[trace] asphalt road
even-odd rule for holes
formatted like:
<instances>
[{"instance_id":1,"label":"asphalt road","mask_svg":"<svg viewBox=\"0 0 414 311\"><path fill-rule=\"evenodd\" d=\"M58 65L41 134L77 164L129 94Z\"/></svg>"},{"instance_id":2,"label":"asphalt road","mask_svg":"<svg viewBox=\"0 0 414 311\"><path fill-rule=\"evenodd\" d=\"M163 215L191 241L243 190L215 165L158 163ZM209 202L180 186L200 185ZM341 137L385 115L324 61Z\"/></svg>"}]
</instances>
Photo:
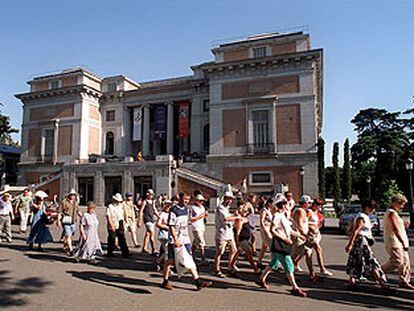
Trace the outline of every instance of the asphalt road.
<instances>
[{"instance_id":1,"label":"asphalt road","mask_svg":"<svg viewBox=\"0 0 414 311\"><path fill-rule=\"evenodd\" d=\"M398 294L391 296L384 296L376 289L364 284L360 292L347 292L345 270L346 255L344 249L346 237L338 234L335 229L329 227L323 238L326 264L334 275L315 284L309 282L306 275L297 276L298 282L308 293L309 297L304 299L291 296L288 291L289 287L283 274L273 273L269 280L271 286L269 291L262 290L252 282L258 277L253 274L244 260L238 266L242 268L241 279L218 279L211 274L211 267L201 267L201 277L214 282L213 287L197 293L188 276L178 280L175 276L171 279L176 288L172 291L167 291L160 288L161 274L153 271L150 256L140 253L138 249L132 249L133 257L127 260L119 258L109 259L105 258L96 266L76 263L61 252L61 244L57 242L46 244L44 252L28 251L24 236L14 233L14 240L12 244L6 244L0 247L0 310L167 310L302 310L307 307L323 310L360 310L365 308L378 309L414 310L414 292L398 289ZM208 255L212 259L214 240L214 224L208 223L207 232ZM382 264L387 258L380 238L373 248ZM102 222L100 230L102 242L106 240L105 226ZM52 233L56 241L60 238L60 232L53 228ZM390 275L390 281L396 286L396 275ZM333 221L327 225L336 225ZM139 238L142 240L142 230Z\"/></svg>"}]
</instances>

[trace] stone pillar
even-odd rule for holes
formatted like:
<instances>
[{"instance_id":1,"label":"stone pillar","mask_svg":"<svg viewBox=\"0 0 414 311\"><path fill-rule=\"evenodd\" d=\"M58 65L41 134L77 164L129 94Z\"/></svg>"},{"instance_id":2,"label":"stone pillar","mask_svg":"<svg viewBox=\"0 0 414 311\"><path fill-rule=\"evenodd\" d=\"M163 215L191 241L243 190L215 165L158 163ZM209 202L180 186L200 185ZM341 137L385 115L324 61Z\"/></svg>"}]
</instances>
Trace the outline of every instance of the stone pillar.
<instances>
[{"instance_id":1,"label":"stone pillar","mask_svg":"<svg viewBox=\"0 0 414 311\"><path fill-rule=\"evenodd\" d=\"M143 141L142 148L143 148L142 152L144 157L148 157L149 156L150 148L150 111L148 106L144 106L144 116L143 123L144 121L143 128Z\"/></svg>"},{"instance_id":2,"label":"stone pillar","mask_svg":"<svg viewBox=\"0 0 414 311\"><path fill-rule=\"evenodd\" d=\"M132 194L134 189L132 174L130 170L128 169L126 169L123 173L123 191L122 195L124 196L126 192L131 192Z\"/></svg>"},{"instance_id":3,"label":"stone pillar","mask_svg":"<svg viewBox=\"0 0 414 311\"><path fill-rule=\"evenodd\" d=\"M171 102L166 105L168 105L167 118L167 155L169 155L173 154L174 150L174 107L172 102Z\"/></svg>"},{"instance_id":4,"label":"stone pillar","mask_svg":"<svg viewBox=\"0 0 414 311\"><path fill-rule=\"evenodd\" d=\"M59 128L59 119L56 119L54 123L54 141L53 158L53 162L54 166L57 162L58 154L58 146Z\"/></svg>"},{"instance_id":5,"label":"stone pillar","mask_svg":"<svg viewBox=\"0 0 414 311\"><path fill-rule=\"evenodd\" d=\"M97 206L104 206L105 204L105 192L104 194L105 189L104 182L104 178L101 170L96 170L94 176L94 199Z\"/></svg>"}]
</instances>

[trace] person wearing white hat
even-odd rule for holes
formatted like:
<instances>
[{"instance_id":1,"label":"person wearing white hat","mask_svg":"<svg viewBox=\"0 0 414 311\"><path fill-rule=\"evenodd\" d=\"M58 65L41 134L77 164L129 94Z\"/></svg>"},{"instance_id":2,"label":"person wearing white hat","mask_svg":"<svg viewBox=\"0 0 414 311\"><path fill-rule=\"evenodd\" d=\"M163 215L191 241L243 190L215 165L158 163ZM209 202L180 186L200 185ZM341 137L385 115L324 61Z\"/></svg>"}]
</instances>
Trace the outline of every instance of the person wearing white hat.
<instances>
[{"instance_id":1,"label":"person wearing white hat","mask_svg":"<svg viewBox=\"0 0 414 311\"><path fill-rule=\"evenodd\" d=\"M264 267L263 266L262 261L267 249L269 249L271 245L271 240L272 236L270 230L271 225L274 215L275 210L274 209L275 202L272 198L268 198L265 203L264 206L260 212L260 230L262 243L260 251L258 255L257 263L260 268ZM278 200L278 197L275 198Z\"/></svg>"},{"instance_id":2,"label":"person wearing white hat","mask_svg":"<svg viewBox=\"0 0 414 311\"><path fill-rule=\"evenodd\" d=\"M45 200L48 196L44 191L40 190L35 192L35 196L33 204L31 208L33 213L31 228L29 236L27 240L28 246L29 244L29 249L33 249L33 246L35 243L38 244L38 249L42 251L42 244L46 244L48 242L52 242L53 240L52 236L48 227L45 222L46 218L44 215L46 214L46 210L47 206L46 205Z\"/></svg>"},{"instance_id":3,"label":"person wearing white hat","mask_svg":"<svg viewBox=\"0 0 414 311\"><path fill-rule=\"evenodd\" d=\"M57 211L57 225L59 228L61 224L63 228L64 238L63 242L64 242L63 250L67 252L69 256L73 256L74 252L72 244L72 237L74 236L76 229L76 223L82 216L77 200L78 194L74 189L71 189L66 195L62 201Z\"/></svg>"},{"instance_id":4,"label":"person wearing white hat","mask_svg":"<svg viewBox=\"0 0 414 311\"><path fill-rule=\"evenodd\" d=\"M29 190L27 187L23 192L18 198L17 203L15 207L15 213L20 215L20 233L25 233L27 229L27 223L31 212L30 209L33 204L33 200Z\"/></svg>"},{"instance_id":5,"label":"person wearing white hat","mask_svg":"<svg viewBox=\"0 0 414 311\"><path fill-rule=\"evenodd\" d=\"M159 214L156 208L155 203L154 197L155 193L152 189L149 189L146 194L146 198L143 202L142 207L139 214L138 225L139 229L142 225L142 221L145 225L146 231L143 242L142 251L144 253L149 253L147 247L149 242L150 242L152 254L156 254L155 245L155 221L156 223L155 217L159 218Z\"/></svg>"},{"instance_id":6,"label":"person wearing white hat","mask_svg":"<svg viewBox=\"0 0 414 311\"><path fill-rule=\"evenodd\" d=\"M112 196L113 202L108 205L106 213L108 231L107 246L107 256L112 258L115 247L115 240L118 239L119 246L121 249L122 256L125 258L128 258L130 254L126 241L125 234L125 215L124 211L123 198L120 193L116 193L116 194Z\"/></svg>"},{"instance_id":7,"label":"person wearing white hat","mask_svg":"<svg viewBox=\"0 0 414 311\"><path fill-rule=\"evenodd\" d=\"M203 265L209 264L205 257L205 248L206 244L205 239L205 219L209 216L204 206L204 202L206 201L205 197L200 193L195 196L194 205L191 206L190 211L191 215L190 220L191 222L193 239L192 244L192 252L195 259L195 252L199 248L202 262Z\"/></svg>"},{"instance_id":8,"label":"person wearing white hat","mask_svg":"<svg viewBox=\"0 0 414 311\"><path fill-rule=\"evenodd\" d=\"M10 194L6 192L2 196L0 200L0 234L4 232L5 233L7 242L9 243L13 242L12 241L11 221L15 218L14 217L12 205L10 198ZM0 238L0 243L1 241L1 236Z\"/></svg>"},{"instance_id":9,"label":"person wearing white hat","mask_svg":"<svg viewBox=\"0 0 414 311\"><path fill-rule=\"evenodd\" d=\"M310 196L306 195L302 195L299 202L300 205L294 209L292 216L293 228L300 234L294 239L293 243L291 256L295 264L295 268L298 272L302 270L299 266L299 262L304 255L310 276L310 280L314 282L318 280L313 268L312 257L312 247L307 244L307 241L309 233L309 222L307 210L311 204L312 200Z\"/></svg>"},{"instance_id":10,"label":"person wearing white hat","mask_svg":"<svg viewBox=\"0 0 414 311\"><path fill-rule=\"evenodd\" d=\"M229 208L233 201L234 201L235 197L231 191L226 191L224 194L223 202L216 210L215 215L215 219L216 233L215 237L216 241L216 252L214 260L214 270L215 275L224 279L225 275L221 271L220 265L222 256L228 247L230 248L230 252L229 259L228 263L229 273L233 273L231 264L235 255L237 251L237 246L236 246L233 228L233 221L243 217L237 216L232 216L229 211Z\"/></svg>"},{"instance_id":11,"label":"person wearing white hat","mask_svg":"<svg viewBox=\"0 0 414 311\"><path fill-rule=\"evenodd\" d=\"M161 212L156 225L158 229L158 234L157 238L160 244L160 249L158 258L154 260L155 269L157 272L161 271L161 264L168 259L167 252L167 248L169 240L168 227L169 212L173 204L171 200L165 199L162 205L162 212Z\"/></svg>"}]
</instances>

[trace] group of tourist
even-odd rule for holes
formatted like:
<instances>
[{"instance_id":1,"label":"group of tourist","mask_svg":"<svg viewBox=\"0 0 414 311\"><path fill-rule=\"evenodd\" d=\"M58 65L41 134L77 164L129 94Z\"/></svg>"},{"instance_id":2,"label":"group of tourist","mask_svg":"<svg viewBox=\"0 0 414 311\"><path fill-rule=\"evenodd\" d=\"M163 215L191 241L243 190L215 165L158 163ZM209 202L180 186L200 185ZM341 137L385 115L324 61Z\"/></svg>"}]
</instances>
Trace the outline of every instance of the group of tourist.
<instances>
[{"instance_id":1,"label":"group of tourist","mask_svg":"<svg viewBox=\"0 0 414 311\"><path fill-rule=\"evenodd\" d=\"M239 269L236 264L244 253L252 269L258 276L256 284L263 288L269 289L267 281L269 275L274 269L285 273L290 284L292 294L301 297L306 297L306 293L299 287L295 279L295 273L303 271L299 263L305 258L310 280L315 283L320 277L328 277L333 274L325 266L323 256L320 215L324 202L320 199L302 195L297 206L290 191L261 200L260 209L254 194L235 196L230 190L223 195L220 205L215 210L215 242L214 275L220 278L226 277L222 270L221 257L229 251L227 276L238 277ZM131 256L126 237L129 233L134 247L140 247L136 229L145 226L142 252L154 255L154 269L163 275L162 287L169 290L174 289L169 278L178 256L192 255L194 264L187 264L186 268L190 272L197 290L211 286L211 282L201 281L195 262L197 252L201 258L197 266L209 264L205 251L206 243L205 235L208 212L205 205L206 199L200 190L191 195L184 191L169 199L165 194L156 198L153 190L149 189L135 205L132 193L117 193L112 196L112 203L106 207L107 245L107 257L112 257L118 248L125 259ZM60 204L49 200L46 192L39 190L32 195L28 188L16 200L13 208L10 194L4 193L0 200L0 233L4 233L7 242L12 243L11 223L16 213L20 216L20 233L26 232L29 219L31 224L27 242L31 250L36 243L40 251L43 245L53 240L49 226L55 223L62 231L63 251L77 260L95 264L103 254L99 233L99 223L94 202L88 202L85 214L79 208L79 197L75 190L70 190ZM380 265L371 248L374 242L369 215L375 211L377 205L372 200L363 203L361 212L354 219L349 230L349 241L345 247L348 257L346 272L349 276L349 289L354 290L358 285L358 281L364 278L375 281L384 291L390 291L385 274L397 270L400 277L400 286L412 289L410 262L408 253L409 243L404 222L399 214L408 200L402 195L397 193L392 199L392 203L384 215L384 240L385 248L390 257L384 265ZM259 213L261 242L260 253L256 251L256 230L253 218L255 213ZM320 273L315 272L313 262L315 252ZM271 260L265 265L264 260L267 249L271 254ZM79 239L75 244L73 240L78 227ZM161 248L156 249L156 238Z\"/></svg>"}]
</instances>

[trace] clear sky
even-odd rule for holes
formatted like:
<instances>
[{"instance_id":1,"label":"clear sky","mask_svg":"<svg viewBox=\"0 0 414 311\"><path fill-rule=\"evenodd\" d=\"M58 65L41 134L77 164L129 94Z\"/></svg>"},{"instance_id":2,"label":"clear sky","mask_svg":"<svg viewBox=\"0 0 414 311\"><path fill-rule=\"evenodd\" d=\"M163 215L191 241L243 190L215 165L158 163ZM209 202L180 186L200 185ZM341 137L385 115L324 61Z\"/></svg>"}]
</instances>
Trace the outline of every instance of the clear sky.
<instances>
[{"instance_id":1,"label":"clear sky","mask_svg":"<svg viewBox=\"0 0 414 311\"><path fill-rule=\"evenodd\" d=\"M200 1L163 1L45 0L0 0L0 101L4 104L3 113L10 115L14 127L21 127L21 105L13 94L29 91L26 81L37 75L80 65L101 76L124 74L137 82L191 74L190 66L212 59L211 49L214 41L306 25L311 37L313 48L324 48L324 121L323 134L329 150L335 140L342 143L347 136L354 142L355 138L350 120L362 107L382 107L393 111L412 107L412 97L414 93L414 0L345 0L307 1L286 0L246 1L242 0ZM326 157L329 164L330 151Z\"/></svg>"}]
</instances>

